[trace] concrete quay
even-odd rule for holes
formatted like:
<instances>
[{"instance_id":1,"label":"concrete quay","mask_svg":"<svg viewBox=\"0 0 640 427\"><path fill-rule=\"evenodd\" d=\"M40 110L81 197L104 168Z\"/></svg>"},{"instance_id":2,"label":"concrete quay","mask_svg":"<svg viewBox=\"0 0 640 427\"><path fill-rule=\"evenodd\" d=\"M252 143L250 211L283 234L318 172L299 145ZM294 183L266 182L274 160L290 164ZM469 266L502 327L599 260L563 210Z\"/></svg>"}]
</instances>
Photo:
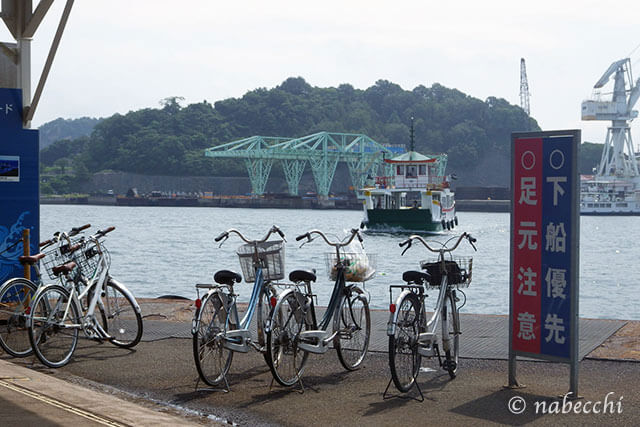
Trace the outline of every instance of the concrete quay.
<instances>
[{"instance_id":1,"label":"concrete quay","mask_svg":"<svg viewBox=\"0 0 640 427\"><path fill-rule=\"evenodd\" d=\"M231 392L208 388L198 381L189 334L194 302L186 300L142 299L141 304L145 321L143 341L133 350L119 349L107 343L100 344L86 340L81 341L71 363L57 370L45 368L34 357L15 359L0 355L0 425L214 425L220 423L247 425L335 425L454 424L616 425L640 425L640 397L637 393L637 381L640 376L640 322L584 319L580 322L584 333L588 328L599 332L580 344L585 356L580 365L580 401L597 402L606 398L620 405L622 412L588 414L580 412L539 414L532 409L537 402L551 402L568 390L568 367L561 364L531 361L518 361L518 381L528 386L518 390L506 390L507 363L500 355L506 348L499 342L504 316L464 315L460 368L457 379L451 381L445 371L421 372L418 381L425 398L425 402L416 402L417 390L401 397L390 385L387 400L382 396L390 378L384 330L387 312L373 310L370 352L361 370L347 373L339 363L334 352L311 356L303 376L304 393L299 386L287 390L274 383L261 355L253 351L248 354L235 354L229 377ZM529 407L521 414L510 413L507 405L513 398L522 398ZM476 352L481 357L469 357Z\"/></svg>"}]
</instances>

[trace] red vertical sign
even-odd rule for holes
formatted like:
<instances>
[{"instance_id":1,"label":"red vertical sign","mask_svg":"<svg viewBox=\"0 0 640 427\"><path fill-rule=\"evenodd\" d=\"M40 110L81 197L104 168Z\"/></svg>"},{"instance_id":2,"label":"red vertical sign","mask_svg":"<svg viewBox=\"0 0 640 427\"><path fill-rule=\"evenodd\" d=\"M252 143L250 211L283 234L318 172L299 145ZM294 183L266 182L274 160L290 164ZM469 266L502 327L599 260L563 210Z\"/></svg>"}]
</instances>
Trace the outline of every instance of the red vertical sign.
<instances>
[{"instance_id":1,"label":"red vertical sign","mask_svg":"<svg viewBox=\"0 0 640 427\"><path fill-rule=\"evenodd\" d=\"M513 304L512 327L512 350L536 354L540 353L541 321L541 258L542 232L543 143L542 138L515 139L514 149L513 198L513 225L511 246L513 263L511 296Z\"/></svg>"}]
</instances>

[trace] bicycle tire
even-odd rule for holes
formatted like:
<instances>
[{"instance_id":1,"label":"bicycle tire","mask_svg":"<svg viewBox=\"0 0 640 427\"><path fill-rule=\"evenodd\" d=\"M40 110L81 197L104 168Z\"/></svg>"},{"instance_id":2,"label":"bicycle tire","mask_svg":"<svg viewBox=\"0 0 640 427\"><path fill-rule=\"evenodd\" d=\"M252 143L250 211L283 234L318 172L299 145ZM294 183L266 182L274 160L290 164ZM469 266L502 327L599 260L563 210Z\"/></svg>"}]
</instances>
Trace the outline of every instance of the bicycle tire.
<instances>
[{"instance_id":1,"label":"bicycle tire","mask_svg":"<svg viewBox=\"0 0 640 427\"><path fill-rule=\"evenodd\" d=\"M397 389L401 392L405 393L409 391L417 379L421 364L421 356L418 352L418 336L422 329L421 309L421 305L417 296L412 293L408 293L400 302L396 307L398 311L395 334L389 337L389 363L392 379Z\"/></svg>"},{"instance_id":2,"label":"bicycle tire","mask_svg":"<svg viewBox=\"0 0 640 427\"><path fill-rule=\"evenodd\" d=\"M298 382L304 370L308 357L308 353L298 347L300 332L310 329L310 323L301 303L307 296L297 292L292 292L280 299L272 310L271 323L267 338L267 348L268 364L274 378L281 385L287 387L291 386Z\"/></svg>"},{"instance_id":3,"label":"bicycle tire","mask_svg":"<svg viewBox=\"0 0 640 427\"><path fill-rule=\"evenodd\" d=\"M217 292L204 298L201 307L196 310L195 317L197 327L193 335L193 352L195 364L200 377L207 385L216 386L222 382L230 368L234 353L224 347L224 340L226 317L222 302Z\"/></svg>"},{"instance_id":4,"label":"bicycle tire","mask_svg":"<svg viewBox=\"0 0 640 427\"><path fill-rule=\"evenodd\" d=\"M458 313L455 307L454 293L450 291L443 305L443 326L446 319L447 326L447 332L443 328L443 333L447 333L450 338L450 345L449 349L445 349L445 368L449 374L451 379L455 379L457 374L459 349L459 318Z\"/></svg>"},{"instance_id":5,"label":"bicycle tire","mask_svg":"<svg viewBox=\"0 0 640 427\"><path fill-rule=\"evenodd\" d=\"M267 354L267 341L265 327L267 322L270 317L271 307L271 300L272 294L269 290L270 286L266 284L265 285L256 309L257 313L256 328L257 337L258 337L259 350L268 366L270 362L270 360Z\"/></svg>"},{"instance_id":6,"label":"bicycle tire","mask_svg":"<svg viewBox=\"0 0 640 427\"><path fill-rule=\"evenodd\" d=\"M342 301L340 309L334 321L334 331L338 332L334 339L334 347L336 348L339 359L344 368L350 371L357 370L363 362L367 353L370 339L371 325L369 305L367 300L358 288L347 288L347 294Z\"/></svg>"},{"instance_id":7,"label":"bicycle tire","mask_svg":"<svg viewBox=\"0 0 640 427\"><path fill-rule=\"evenodd\" d=\"M141 314L135 308L137 305L129 294L123 291L117 284L112 281L108 281L101 296L103 304L102 305L106 311L106 317L107 331L111 338L108 340L113 344L122 348L131 348L138 344L142 337L143 329L143 324Z\"/></svg>"},{"instance_id":8,"label":"bicycle tire","mask_svg":"<svg viewBox=\"0 0 640 427\"><path fill-rule=\"evenodd\" d=\"M75 303L70 300L70 292L61 285L51 285L43 288L37 293L31 306L28 321L28 329L30 342L36 356L46 367L57 368L66 365L70 360L77 345L79 331L82 327L79 309Z\"/></svg>"},{"instance_id":9,"label":"bicycle tire","mask_svg":"<svg viewBox=\"0 0 640 427\"><path fill-rule=\"evenodd\" d=\"M28 336L27 319L30 304L37 291L38 286L30 280L23 278L14 278L5 282L0 289L0 345L6 353L14 357L25 357L31 355L33 352Z\"/></svg>"}]
</instances>

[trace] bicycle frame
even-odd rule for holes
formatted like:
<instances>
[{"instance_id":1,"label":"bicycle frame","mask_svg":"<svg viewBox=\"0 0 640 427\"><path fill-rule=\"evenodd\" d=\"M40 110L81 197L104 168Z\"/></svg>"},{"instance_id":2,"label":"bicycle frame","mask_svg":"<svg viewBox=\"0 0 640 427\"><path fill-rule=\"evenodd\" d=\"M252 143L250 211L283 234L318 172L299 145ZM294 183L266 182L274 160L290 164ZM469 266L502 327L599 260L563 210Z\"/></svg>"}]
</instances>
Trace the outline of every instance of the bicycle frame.
<instances>
[{"instance_id":1,"label":"bicycle frame","mask_svg":"<svg viewBox=\"0 0 640 427\"><path fill-rule=\"evenodd\" d=\"M203 306L207 299L217 296L226 314L224 331L218 333L223 339L223 346L230 351L248 353L250 345L262 352L262 349L251 341L251 333L249 327L257 309L261 309L260 297L268 292L269 280L264 280L263 267L258 256L258 244L267 241L272 233L277 232L284 239L284 234L274 225L262 240L251 241L247 239L238 231L234 229L227 230L214 240L219 241L228 238L230 233L236 233L245 243L254 245L254 264L255 278L247 310L242 319L239 319L237 304L237 295L234 291L233 285L196 285L197 288L210 288L202 300ZM257 332L260 341L264 336L265 331L261 322L257 322ZM192 326L192 333L196 335L199 325L198 320L194 320ZM236 324L238 329L229 329ZM223 290L228 289L228 294Z\"/></svg>"},{"instance_id":2,"label":"bicycle frame","mask_svg":"<svg viewBox=\"0 0 640 427\"><path fill-rule=\"evenodd\" d=\"M301 303L302 306L308 305L308 311L303 312L305 316L310 310L313 330L297 331L298 347L303 350L311 353L320 354L325 353L329 350L329 345L340 331L336 330L331 335L328 329L331 321L335 319L347 293L346 291L351 288L358 289L353 286L347 286L345 278L345 267L343 263L340 259L340 248L348 245L357 234L353 233L351 237L346 243L334 244L330 243L322 233L316 230L314 230L301 237L305 236L310 240L310 234L315 233L319 234L329 245L336 247L336 279L332 293L327 308L318 326L316 312L309 283L307 286L304 297L308 300L308 304ZM279 297L278 301L286 299L293 293L298 291L291 289L284 291ZM274 322L273 317L269 322ZM290 319L286 319L288 324ZM273 312L273 316L277 314Z\"/></svg>"},{"instance_id":3,"label":"bicycle frame","mask_svg":"<svg viewBox=\"0 0 640 427\"><path fill-rule=\"evenodd\" d=\"M402 291L395 301L395 306L399 307L400 303L408 293L417 293L420 304L420 312L419 324L425 325L425 331L420 333L417 340L418 348L418 353L423 356L434 356L435 350L434 344L437 344L437 333L438 323L441 319L445 300L450 293L455 292L448 283L448 277L446 273L442 275L442 279L433 313L427 321L426 315L425 304L426 295L422 286L414 285L390 285L390 297L393 289L402 289ZM386 335L391 336L395 335L397 322L399 311L395 310L390 316ZM449 349L449 344L450 338L447 332L448 323L448 319L442 319L442 333L443 348L445 351Z\"/></svg>"}]
</instances>

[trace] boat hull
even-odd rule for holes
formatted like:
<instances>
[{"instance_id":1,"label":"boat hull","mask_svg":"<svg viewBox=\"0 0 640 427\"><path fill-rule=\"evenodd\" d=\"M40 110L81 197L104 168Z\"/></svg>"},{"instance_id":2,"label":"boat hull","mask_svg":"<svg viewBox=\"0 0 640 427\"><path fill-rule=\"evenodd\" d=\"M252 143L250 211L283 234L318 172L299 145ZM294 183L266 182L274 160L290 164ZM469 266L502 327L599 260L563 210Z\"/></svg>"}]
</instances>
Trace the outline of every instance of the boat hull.
<instances>
[{"instance_id":1,"label":"boat hull","mask_svg":"<svg viewBox=\"0 0 640 427\"><path fill-rule=\"evenodd\" d=\"M365 221L366 229L372 231L400 231L423 232L439 232L445 230L447 224L440 221L434 221L430 210L426 209L367 209L367 220ZM453 226L453 220L450 220L449 225Z\"/></svg>"}]
</instances>

